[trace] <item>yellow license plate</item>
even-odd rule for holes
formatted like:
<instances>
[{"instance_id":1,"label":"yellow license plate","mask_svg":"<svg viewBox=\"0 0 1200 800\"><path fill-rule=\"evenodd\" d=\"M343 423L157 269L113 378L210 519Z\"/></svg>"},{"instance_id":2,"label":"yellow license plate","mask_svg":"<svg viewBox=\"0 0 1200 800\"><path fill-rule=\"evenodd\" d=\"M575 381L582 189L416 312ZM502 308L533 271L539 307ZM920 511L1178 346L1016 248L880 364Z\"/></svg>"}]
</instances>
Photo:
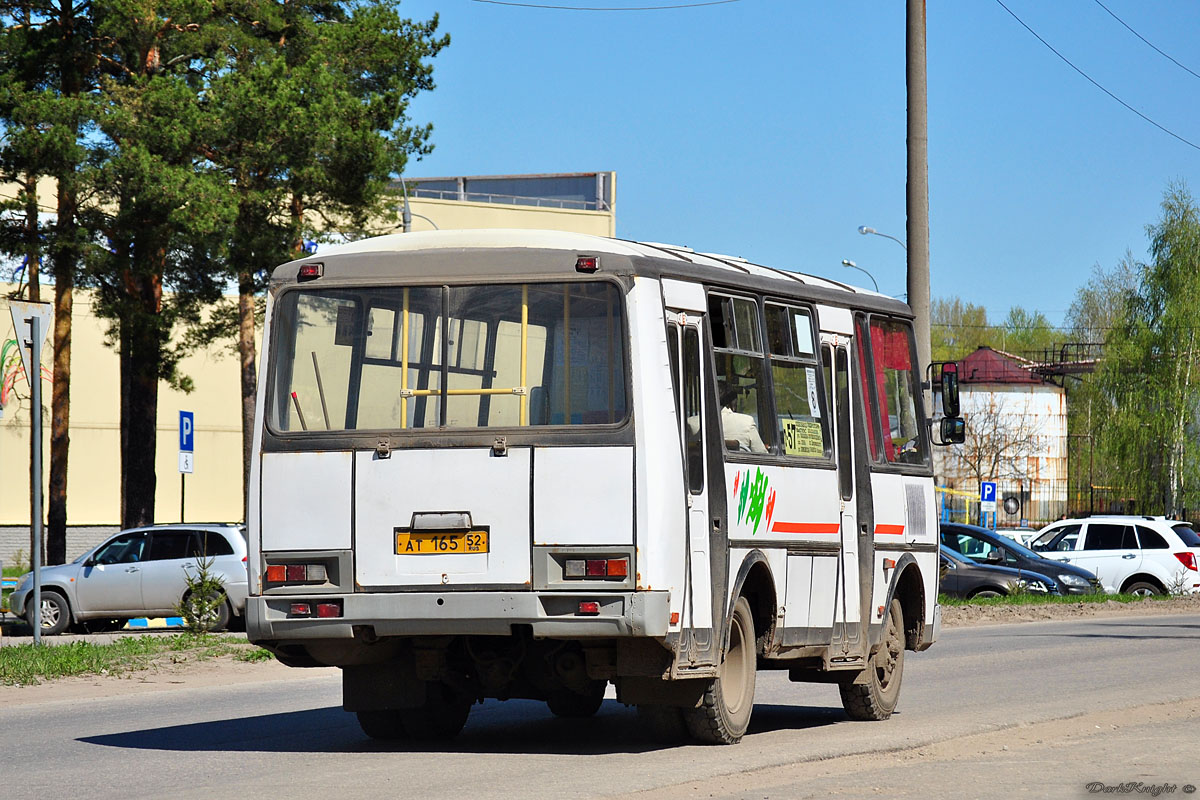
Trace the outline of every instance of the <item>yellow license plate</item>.
<instances>
[{"instance_id":1,"label":"yellow license plate","mask_svg":"<svg viewBox=\"0 0 1200 800\"><path fill-rule=\"evenodd\" d=\"M477 530L457 532L412 532L405 530L396 530L395 552L399 555L442 555L487 553L489 549L488 530Z\"/></svg>"}]
</instances>

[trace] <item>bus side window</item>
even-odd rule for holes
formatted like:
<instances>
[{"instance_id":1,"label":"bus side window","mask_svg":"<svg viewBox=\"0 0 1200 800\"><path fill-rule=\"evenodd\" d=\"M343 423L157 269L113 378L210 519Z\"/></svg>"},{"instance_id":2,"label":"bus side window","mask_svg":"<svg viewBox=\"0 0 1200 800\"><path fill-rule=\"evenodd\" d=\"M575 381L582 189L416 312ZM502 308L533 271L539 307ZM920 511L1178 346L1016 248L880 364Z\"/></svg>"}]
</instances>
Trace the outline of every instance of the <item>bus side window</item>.
<instances>
[{"instance_id":1,"label":"bus side window","mask_svg":"<svg viewBox=\"0 0 1200 800\"><path fill-rule=\"evenodd\" d=\"M846 347L838 347L836 353L837 430L837 458L840 492L843 500L850 500L853 496L854 481L851 442L851 417L849 363Z\"/></svg>"},{"instance_id":2,"label":"bus side window","mask_svg":"<svg viewBox=\"0 0 1200 800\"><path fill-rule=\"evenodd\" d=\"M668 349L671 377L676 414L678 419L680 414L679 391L680 382L679 365L679 343L680 329L678 325L671 322L668 326Z\"/></svg>"},{"instance_id":3,"label":"bus side window","mask_svg":"<svg viewBox=\"0 0 1200 800\"><path fill-rule=\"evenodd\" d=\"M870 320L870 360L863 365L869 364L878 410L877 418L880 425L881 454L888 463L921 465L927 462L928 449L918 407L921 398L915 366L916 361L911 326L901 321L872 316Z\"/></svg>"},{"instance_id":4,"label":"bus side window","mask_svg":"<svg viewBox=\"0 0 1200 800\"><path fill-rule=\"evenodd\" d=\"M857 362L860 366L859 373L861 377L862 405L864 409L869 452L874 460L879 461L883 460L879 429L880 425L880 412L874 389L870 380L871 368L868 346L868 329L863 315L855 315L855 333Z\"/></svg>"},{"instance_id":5,"label":"bus side window","mask_svg":"<svg viewBox=\"0 0 1200 800\"><path fill-rule=\"evenodd\" d=\"M701 381L700 346L698 331L694 326L689 326L684 329L683 354L683 391L684 413L687 423L687 462L689 489L694 495L704 491L703 420L701 401L702 385ZM691 422L696 419L696 427L694 433Z\"/></svg>"},{"instance_id":6,"label":"bus side window","mask_svg":"<svg viewBox=\"0 0 1200 800\"><path fill-rule=\"evenodd\" d=\"M809 310L767 302L767 330L777 426L776 432L784 455L813 458L828 458L831 452L827 404L823 403L817 375L817 365L811 316Z\"/></svg>"},{"instance_id":7,"label":"bus side window","mask_svg":"<svg viewBox=\"0 0 1200 800\"><path fill-rule=\"evenodd\" d=\"M710 322L714 347L715 374L725 448L731 452L769 454L774 424L769 422L770 414L763 380L764 362L757 301L753 299L710 294L709 299Z\"/></svg>"}]
</instances>

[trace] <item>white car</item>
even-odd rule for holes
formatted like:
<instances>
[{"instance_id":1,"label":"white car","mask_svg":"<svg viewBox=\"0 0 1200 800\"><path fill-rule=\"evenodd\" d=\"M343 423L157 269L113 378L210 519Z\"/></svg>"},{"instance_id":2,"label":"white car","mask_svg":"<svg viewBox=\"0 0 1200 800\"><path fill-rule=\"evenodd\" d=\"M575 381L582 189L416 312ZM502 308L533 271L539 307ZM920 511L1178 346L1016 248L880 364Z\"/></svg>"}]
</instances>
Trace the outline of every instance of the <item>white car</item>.
<instances>
[{"instance_id":1,"label":"white car","mask_svg":"<svg viewBox=\"0 0 1200 800\"><path fill-rule=\"evenodd\" d=\"M85 625L91 630L117 629L132 617L170 616L188 593L188 573L195 573L200 559L211 559L210 570L224 586L226 602L221 604L215 629L219 630L243 615L247 596L246 535L243 526L228 524L171 524L123 530L67 565L44 567L41 571L42 634L59 634L71 624ZM17 618L32 619L32 572L22 576L8 602Z\"/></svg>"},{"instance_id":2,"label":"white car","mask_svg":"<svg viewBox=\"0 0 1200 800\"><path fill-rule=\"evenodd\" d=\"M1114 516L1061 520L1043 528L1032 540L1030 547L1046 557L1073 564L1095 573L1108 593L1125 593L1139 595L1200 592L1200 537L1188 523L1159 516Z\"/></svg>"}]
</instances>

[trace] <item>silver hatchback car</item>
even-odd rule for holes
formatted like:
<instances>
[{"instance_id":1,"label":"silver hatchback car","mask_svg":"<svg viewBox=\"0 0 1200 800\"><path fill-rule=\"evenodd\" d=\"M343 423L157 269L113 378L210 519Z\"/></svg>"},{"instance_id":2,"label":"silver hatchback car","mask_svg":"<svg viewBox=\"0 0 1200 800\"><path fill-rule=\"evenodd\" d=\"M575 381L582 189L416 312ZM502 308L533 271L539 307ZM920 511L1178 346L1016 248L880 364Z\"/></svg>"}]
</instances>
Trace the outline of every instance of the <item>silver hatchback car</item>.
<instances>
[{"instance_id":1,"label":"silver hatchback car","mask_svg":"<svg viewBox=\"0 0 1200 800\"><path fill-rule=\"evenodd\" d=\"M211 572L222 581L226 597L215 629L219 630L244 613L247 591L246 534L243 526L231 524L172 524L123 530L69 564L42 568L42 633L49 635L59 634L73 623L95 630L119 629L129 618L171 616L185 596L189 572L194 575L200 558L212 558ZM32 572L22 576L8 602L15 615L26 620L32 616Z\"/></svg>"}]
</instances>

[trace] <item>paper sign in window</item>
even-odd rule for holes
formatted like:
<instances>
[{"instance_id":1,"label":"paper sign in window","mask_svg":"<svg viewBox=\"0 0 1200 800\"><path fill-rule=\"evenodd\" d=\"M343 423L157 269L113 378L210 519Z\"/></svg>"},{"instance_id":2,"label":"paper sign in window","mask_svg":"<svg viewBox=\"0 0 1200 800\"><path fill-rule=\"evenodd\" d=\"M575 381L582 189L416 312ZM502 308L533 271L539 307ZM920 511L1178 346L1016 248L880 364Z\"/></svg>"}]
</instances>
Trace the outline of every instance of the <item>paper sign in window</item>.
<instances>
[{"instance_id":1,"label":"paper sign in window","mask_svg":"<svg viewBox=\"0 0 1200 800\"><path fill-rule=\"evenodd\" d=\"M806 457L824 457L824 449L821 424L817 422L800 420L782 419L784 446L784 450L787 455Z\"/></svg>"}]
</instances>

